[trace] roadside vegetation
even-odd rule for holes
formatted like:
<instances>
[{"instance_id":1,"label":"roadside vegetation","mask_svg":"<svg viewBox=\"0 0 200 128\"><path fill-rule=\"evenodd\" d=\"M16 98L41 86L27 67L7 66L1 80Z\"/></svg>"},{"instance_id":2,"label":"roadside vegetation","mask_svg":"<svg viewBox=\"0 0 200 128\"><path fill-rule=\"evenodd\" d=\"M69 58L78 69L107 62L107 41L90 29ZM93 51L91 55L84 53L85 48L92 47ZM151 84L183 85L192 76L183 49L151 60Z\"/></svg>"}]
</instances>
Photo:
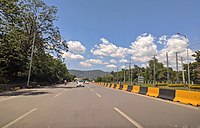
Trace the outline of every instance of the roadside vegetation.
<instances>
[{"instance_id":1,"label":"roadside vegetation","mask_svg":"<svg viewBox=\"0 0 200 128\"><path fill-rule=\"evenodd\" d=\"M135 85L141 85L138 82L138 76L143 76L144 78L144 82L141 86L155 87L177 89L188 89L187 79L188 80L187 64L184 64L183 68L185 71L185 78L186 82L184 85L182 79L183 79L182 75L182 71L178 71L178 72L169 67L169 80L168 82L167 75L167 67L164 67L164 64L155 59L155 68L156 66L155 74L155 78L156 82L154 84L154 59L153 59L148 62L148 66L146 68L137 66L138 65L134 65L134 68L131 69L131 71L128 69L123 69L120 71L116 72L112 71L111 74L109 74L103 77L97 77L96 82L118 83L125 84L131 84L130 80L130 71L132 74L132 84ZM190 68L190 77L191 83L190 88L194 90L200 90L200 50L196 50L194 55L191 56L195 57L195 62L189 64ZM177 78L177 74L178 76L178 81Z\"/></svg>"},{"instance_id":2,"label":"roadside vegetation","mask_svg":"<svg viewBox=\"0 0 200 128\"><path fill-rule=\"evenodd\" d=\"M0 53L0 82L1 86L8 86L12 84L26 85L30 63L31 56L31 52L33 49L33 58L31 76L30 80L30 84L35 84L48 85L61 82L65 79L70 80L71 77L66 66L62 57L62 51L68 51L68 46L66 45L66 41L62 39L60 32L58 27L54 25L54 21L57 19L56 14L58 9L54 6L50 6L39 0L1 0L0 3Z\"/></svg>"}]
</instances>

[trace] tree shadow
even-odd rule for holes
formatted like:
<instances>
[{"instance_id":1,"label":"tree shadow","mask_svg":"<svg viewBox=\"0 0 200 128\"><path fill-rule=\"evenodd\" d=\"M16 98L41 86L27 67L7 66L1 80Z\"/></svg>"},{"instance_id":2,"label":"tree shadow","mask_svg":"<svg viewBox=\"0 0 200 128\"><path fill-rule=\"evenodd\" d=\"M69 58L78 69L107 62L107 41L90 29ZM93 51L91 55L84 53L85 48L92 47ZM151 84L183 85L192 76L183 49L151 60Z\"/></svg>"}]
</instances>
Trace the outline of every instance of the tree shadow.
<instances>
[{"instance_id":1,"label":"tree shadow","mask_svg":"<svg viewBox=\"0 0 200 128\"><path fill-rule=\"evenodd\" d=\"M36 90L26 90L22 91L16 91L6 92L0 93L0 96L33 96L40 95L49 94L51 93L46 91L42 91L38 90L40 91Z\"/></svg>"}]
</instances>

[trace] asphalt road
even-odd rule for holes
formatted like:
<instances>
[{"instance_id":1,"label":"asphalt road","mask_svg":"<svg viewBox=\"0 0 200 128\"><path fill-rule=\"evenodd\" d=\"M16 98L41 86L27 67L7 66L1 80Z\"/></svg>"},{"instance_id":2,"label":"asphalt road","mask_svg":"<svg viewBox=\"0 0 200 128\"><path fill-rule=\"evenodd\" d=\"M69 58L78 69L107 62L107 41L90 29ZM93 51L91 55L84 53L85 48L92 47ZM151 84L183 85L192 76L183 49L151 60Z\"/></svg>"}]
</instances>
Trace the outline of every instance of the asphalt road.
<instances>
[{"instance_id":1,"label":"asphalt road","mask_svg":"<svg viewBox=\"0 0 200 128\"><path fill-rule=\"evenodd\" d=\"M200 108L191 106L149 97L138 94L131 93L113 89L99 86L92 84L88 84L83 87L76 88L76 83L71 83L65 86L63 85L58 85L54 88L26 89L11 93L6 97L1 94L0 99L0 127L5 128L72 128L116 128L153 127L180 127L185 128L189 127L200 128Z\"/></svg>"}]
</instances>

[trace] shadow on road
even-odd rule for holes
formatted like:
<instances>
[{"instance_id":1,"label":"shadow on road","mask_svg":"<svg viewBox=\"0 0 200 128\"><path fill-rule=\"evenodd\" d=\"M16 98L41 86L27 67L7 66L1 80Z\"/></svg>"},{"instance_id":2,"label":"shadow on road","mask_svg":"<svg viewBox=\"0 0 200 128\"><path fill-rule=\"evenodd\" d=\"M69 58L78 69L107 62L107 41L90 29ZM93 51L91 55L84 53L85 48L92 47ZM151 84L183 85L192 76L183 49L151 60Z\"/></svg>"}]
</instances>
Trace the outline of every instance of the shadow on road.
<instances>
[{"instance_id":1,"label":"shadow on road","mask_svg":"<svg viewBox=\"0 0 200 128\"><path fill-rule=\"evenodd\" d=\"M24 91L16 91L8 92L0 93L0 96L34 96L39 95L50 94L50 92L45 91L31 90L26 90Z\"/></svg>"}]
</instances>

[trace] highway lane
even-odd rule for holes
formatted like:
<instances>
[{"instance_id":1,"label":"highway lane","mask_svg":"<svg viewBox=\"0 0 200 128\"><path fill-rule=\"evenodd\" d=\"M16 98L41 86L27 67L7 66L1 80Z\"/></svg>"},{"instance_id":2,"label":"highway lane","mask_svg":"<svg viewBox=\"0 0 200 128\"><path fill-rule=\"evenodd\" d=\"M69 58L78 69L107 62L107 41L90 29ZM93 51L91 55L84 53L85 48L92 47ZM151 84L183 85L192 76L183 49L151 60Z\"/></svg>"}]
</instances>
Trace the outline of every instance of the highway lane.
<instances>
[{"instance_id":1,"label":"highway lane","mask_svg":"<svg viewBox=\"0 0 200 128\"><path fill-rule=\"evenodd\" d=\"M76 83L71 83L66 86L62 85L58 85L57 88L38 89L38 92L47 92L33 95L20 95L16 97L18 98L13 98L0 102L0 127L7 128L7 127L14 128L21 128L25 127L32 128L38 127L39 128L45 128L43 127L51 128L60 127L58 128L77 127L131 127L129 128L136 127L187 127L191 126L195 127L200 126L200 112L199 108L189 107L185 105L179 105L161 101L136 94L129 93L90 84L83 87L76 88Z\"/></svg>"},{"instance_id":2,"label":"highway lane","mask_svg":"<svg viewBox=\"0 0 200 128\"><path fill-rule=\"evenodd\" d=\"M91 87L93 86L89 87L92 88L97 92L102 95L105 99L106 104L108 104L112 106L116 106L126 113L133 119L137 121L137 122L145 127L153 127L157 126L159 127L170 126L168 127L175 126L183 126L187 127L192 126L196 127L199 126L200 128L200 111L199 107L195 107L188 105L184 105L182 104L169 101L162 100L155 98L142 95L138 94L131 93L113 89L104 87Z\"/></svg>"}]
</instances>

